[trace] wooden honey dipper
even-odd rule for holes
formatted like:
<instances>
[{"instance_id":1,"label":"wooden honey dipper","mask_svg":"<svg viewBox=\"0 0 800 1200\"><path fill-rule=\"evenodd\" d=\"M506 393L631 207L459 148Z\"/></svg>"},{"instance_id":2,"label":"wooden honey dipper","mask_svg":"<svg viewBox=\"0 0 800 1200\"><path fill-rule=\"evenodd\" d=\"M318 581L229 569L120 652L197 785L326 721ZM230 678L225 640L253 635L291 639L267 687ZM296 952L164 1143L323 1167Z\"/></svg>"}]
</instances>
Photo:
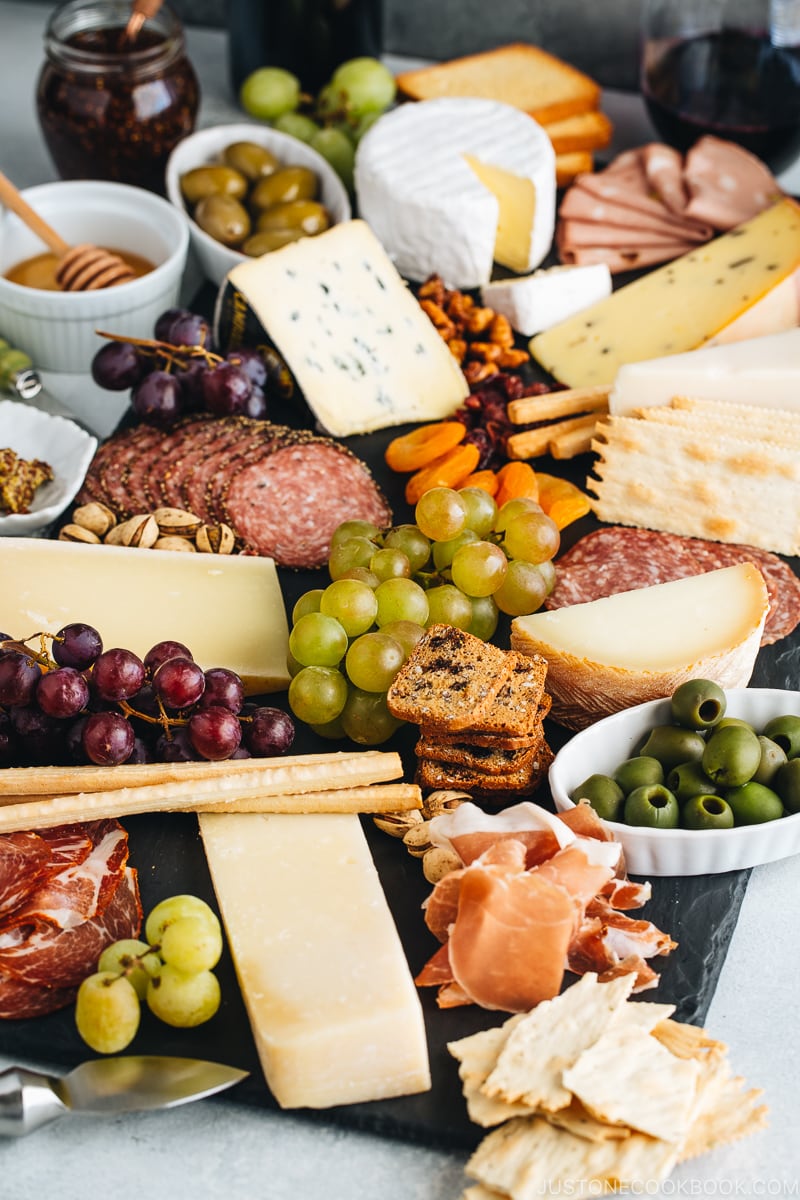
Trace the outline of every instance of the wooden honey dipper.
<instances>
[{"instance_id":1,"label":"wooden honey dipper","mask_svg":"<svg viewBox=\"0 0 800 1200\"><path fill-rule=\"evenodd\" d=\"M102 289L130 281L135 277L135 271L123 258L88 243L71 246L36 213L24 199L16 187L0 171L0 201L20 218L53 252L60 259L56 271L56 282L63 291L86 291Z\"/></svg>"}]
</instances>

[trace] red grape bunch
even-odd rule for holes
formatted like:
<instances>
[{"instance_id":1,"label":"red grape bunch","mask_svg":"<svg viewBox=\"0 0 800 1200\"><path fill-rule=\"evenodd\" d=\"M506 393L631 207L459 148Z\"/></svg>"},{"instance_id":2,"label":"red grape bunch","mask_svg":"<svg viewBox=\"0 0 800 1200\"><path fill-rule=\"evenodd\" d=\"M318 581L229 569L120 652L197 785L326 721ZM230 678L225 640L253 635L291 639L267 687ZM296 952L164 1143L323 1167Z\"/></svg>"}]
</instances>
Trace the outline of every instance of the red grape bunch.
<instances>
[{"instance_id":1,"label":"red grape bunch","mask_svg":"<svg viewBox=\"0 0 800 1200\"><path fill-rule=\"evenodd\" d=\"M281 710L245 701L243 684L236 672L220 667L202 670L186 645L170 639L158 643L142 658L122 647L105 649L97 629L76 621L63 627L55 635L37 634L22 643L0 633L0 766L87 764L111 766L124 763L165 762L277 756L289 751L295 732L292 718ZM26 644L38 640L37 651Z\"/></svg>"},{"instance_id":2,"label":"red grape bunch","mask_svg":"<svg viewBox=\"0 0 800 1200\"><path fill-rule=\"evenodd\" d=\"M143 422L167 428L183 416L193 412L206 411L216 416L236 415L259 419L267 418L266 390L271 367L259 351L247 348L232 350L224 358L212 350L210 325L204 317L181 308L171 308L156 320L153 339L124 339L115 335L95 353L91 366L92 379L104 390L123 391L130 389L132 411Z\"/></svg>"}]
</instances>

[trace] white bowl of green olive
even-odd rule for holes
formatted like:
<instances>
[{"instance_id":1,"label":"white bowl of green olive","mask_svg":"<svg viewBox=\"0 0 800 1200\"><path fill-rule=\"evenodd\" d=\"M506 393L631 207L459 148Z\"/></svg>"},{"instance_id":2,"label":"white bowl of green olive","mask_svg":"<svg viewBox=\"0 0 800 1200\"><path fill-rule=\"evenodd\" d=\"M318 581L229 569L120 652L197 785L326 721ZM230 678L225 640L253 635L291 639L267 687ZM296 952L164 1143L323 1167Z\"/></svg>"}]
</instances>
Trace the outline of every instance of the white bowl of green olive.
<instances>
[{"instance_id":1,"label":"white bowl of green olive","mask_svg":"<svg viewBox=\"0 0 800 1200\"><path fill-rule=\"evenodd\" d=\"M349 196L337 173L317 151L298 139L261 124L243 123L217 126L195 132L178 143L167 162L166 187L169 200L189 218L192 248L206 277L218 286L235 266L303 236L312 236L351 217Z\"/></svg>"},{"instance_id":2,"label":"white bowl of green olive","mask_svg":"<svg viewBox=\"0 0 800 1200\"><path fill-rule=\"evenodd\" d=\"M588 799L623 846L628 872L642 876L690 876L744 869L800 853L800 691L761 688L709 689L705 680L693 680L667 698L647 702L612 715L579 732L558 752L548 774L551 792L558 811L565 811Z\"/></svg>"}]
</instances>

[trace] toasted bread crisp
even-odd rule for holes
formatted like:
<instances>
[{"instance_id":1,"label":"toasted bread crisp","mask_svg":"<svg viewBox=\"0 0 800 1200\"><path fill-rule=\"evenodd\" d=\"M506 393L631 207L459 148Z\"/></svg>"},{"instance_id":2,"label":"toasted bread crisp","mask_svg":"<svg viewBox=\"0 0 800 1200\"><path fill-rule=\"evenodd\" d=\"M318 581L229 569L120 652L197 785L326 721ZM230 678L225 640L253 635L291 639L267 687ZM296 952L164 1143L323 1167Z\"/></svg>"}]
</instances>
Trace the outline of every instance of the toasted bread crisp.
<instances>
[{"instance_id":1,"label":"toasted bread crisp","mask_svg":"<svg viewBox=\"0 0 800 1200\"><path fill-rule=\"evenodd\" d=\"M532 794L543 780L553 760L553 753L544 741L541 748L526 766L512 772L490 775L451 763L428 759L420 759L414 781L423 789L450 789L466 791L475 797L499 801L504 794L523 796Z\"/></svg>"},{"instance_id":2,"label":"toasted bread crisp","mask_svg":"<svg viewBox=\"0 0 800 1200\"><path fill-rule=\"evenodd\" d=\"M472 745L467 741L440 742L434 737L422 737L415 747L417 757L456 765L480 774L495 775L511 774L526 768L539 751L544 737L540 727L538 734L531 739L529 743L518 749L490 748Z\"/></svg>"},{"instance_id":3,"label":"toasted bread crisp","mask_svg":"<svg viewBox=\"0 0 800 1200\"><path fill-rule=\"evenodd\" d=\"M504 650L449 625L437 624L429 628L395 678L387 694L388 708L395 717L432 728L454 731L467 728L488 714L512 669L512 661Z\"/></svg>"},{"instance_id":4,"label":"toasted bread crisp","mask_svg":"<svg viewBox=\"0 0 800 1200\"><path fill-rule=\"evenodd\" d=\"M540 717L547 667L547 661L537 654L529 656L511 650L508 655L511 669L493 704L482 714L478 714L470 726L470 734L532 735Z\"/></svg>"}]
</instances>

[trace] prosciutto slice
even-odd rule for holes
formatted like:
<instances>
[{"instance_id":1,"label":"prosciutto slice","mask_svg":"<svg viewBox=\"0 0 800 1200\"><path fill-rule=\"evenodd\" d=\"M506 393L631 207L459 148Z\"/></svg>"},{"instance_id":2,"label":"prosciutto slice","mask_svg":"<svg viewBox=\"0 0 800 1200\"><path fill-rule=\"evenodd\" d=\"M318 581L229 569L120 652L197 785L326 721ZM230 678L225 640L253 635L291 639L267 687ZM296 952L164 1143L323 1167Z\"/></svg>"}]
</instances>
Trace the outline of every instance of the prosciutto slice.
<instances>
[{"instance_id":1,"label":"prosciutto slice","mask_svg":"<svg viewBox=\"0 0 800 1200\"><path fill-rule=\"evenodd\" d=\"M128 865L127 833L117 821L107 820L0 837L0 1018L19 1019L54 1011L70 1003L81 980L94 971L101 951L111 942L138 935L142 914L136 871Z\"/></svg>"},{"instance_id":2,"label":"prosciutto slice","mask_svg":"<svg viewBox=\"0 0 800 1200\"><path fill-rule=\"evenodd\" d=\"M627 918L622 909L641 907L649 897L651 886L626 879L620 845L591 807L584 804L556 817L529 803L489 815L467 802L458 809L431 822L432 841L471 856L437 883L424 905L426 925L442 943L417 976L416 985L438 987L437 1002L441 1008L474 1003L486 1008L520 1013L559 993L565 972L596 971L604 980L633 973L635 991L655 985L659 978L646 959L671 952L676 943L649 921ZM550 833L550 852L532 863L526 835ZM479 833L483 851L472 856Z\"/></svg>"}]
</instances>

